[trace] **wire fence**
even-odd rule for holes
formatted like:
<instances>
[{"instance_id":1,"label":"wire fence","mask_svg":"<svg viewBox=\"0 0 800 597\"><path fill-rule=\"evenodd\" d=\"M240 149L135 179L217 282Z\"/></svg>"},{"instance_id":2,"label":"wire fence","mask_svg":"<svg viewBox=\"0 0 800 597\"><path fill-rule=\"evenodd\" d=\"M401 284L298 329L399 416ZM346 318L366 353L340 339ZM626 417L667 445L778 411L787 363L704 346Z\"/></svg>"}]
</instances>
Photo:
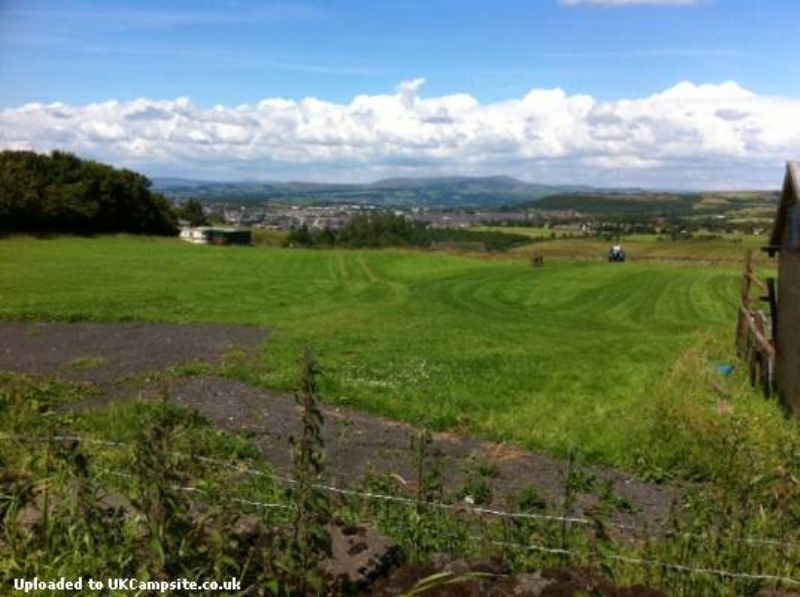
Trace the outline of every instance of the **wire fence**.
<instances>
[{"instance_id":1,"label":"wire fence","mask_svg":"<svg viewBox=\"0 0 800 597\"><path fill-rule=\"evenodd\" d=\"M229 498L229 501L259 508L282 509L290 510L294 509L293 505L275 502L264 502L244 499L242 498ZM210 494L207 490L194 486L186 486L173 484L169 487L174 490L191 493ZM119 477L132 479L137 477L130 473L126 473L109 469L104 467L93 467L98 471L104 474Z\"/></svg>"},{"instance_id":2,"label":"wire fence","mask_svg":"<svg viewBox=\"0 0 800 597\"><path fill-rule=\"evenodd\" d=\"M419 500L415 498L364 491L317 483L313 485L315 489L337 494L362 498L449 510L503 518L537 520L591 526L597 526L598 520L589 518L519 511L508 511L471 505L465 502L459 503L449 503ZM214 458L177 451L168 452L173 456L192 459L209 464L225 467L240 473L253 476L261 476L288 484L296 484L296 479L269 471L248 467L239 462ZM0 440L14 440L45 443L49 441L73 441L106 446L131 448L134 444L73 436L55 435L50 438L0 434ZM665 535L700 540L709 540L712 536L705 534L660 530L642 526L608 521L604 521L602 525L626 531ZM771 538L745 536L740 539L743 543L791 548L800 548L800 543ZM121 475L131 475L124 473L117 473Z\"/></svg>"},{"instance_id":3,"label":"wire fence","mask_svg":"<svg viewBox=\"0 0 800 597\"><path fill-rule=\"evenodd\" d=\"M573 557L592 555L603 559L638 565L650 568L660 568L680 572L699 574L743 580L752 580L776 582L800 587L800 580L789 577L765 574L757 574L742 572L734 572L718 569L697 567L654 560L626 556L619 554L611 554L580 552L563 548L556 548L534 544L521 544L498 541L492 541L493 544L503 547L510 547Z\"/></svg>"},{"instance_id":4,"label":"wire fence","mask_svg":"<svg viewBox=\"0 0 800 597\"><path fill-rule=\"evenodd\" d=\"M800 579L787 576L746 572L693 566L598 551L579 551L562 547L493 540L487 540L486 536L470 535L470 541L488 543L498 547L534 551L577 559L595 559L611 561L651 568L658 568L680 573L705 575L736 580L747 580L776 583L800 587ZM583 517L554 515L529 512L517 512L476 506L465 503L449 503L421 500L413 498L344 488L319 483L312 485L315 489L335 494L385 502L426 507L472 514L522 520L534 520L596 526L599 521ZM242 465L242 463L176 451L171 451L169 455L192 459L214 465L228 468L244 474L265 477L288 484L297 484L297 479ZM132 448L135 444L69 435L55 435L48 437L37 437L24 435L0 434L0 441L19 441L33 443L73 442L119 448ZM771 538L745 536L740 538L741 543L788 548L799 548L800 544ZM258 508L292 510L294 505L278 502L264 502L239 498L227 498L230 502ZM608 522L601 524L628 531L650 533L652 529L640 526ZM713 539L712 535L666 531L663 535L673 535L684 539L701 540ZM96 470L104 474L125 478L136 478L133 474L96 466ZM207 490L194 486L173 485L172 489L194 493L209 494Z\"/></svg>"}]
</instances>

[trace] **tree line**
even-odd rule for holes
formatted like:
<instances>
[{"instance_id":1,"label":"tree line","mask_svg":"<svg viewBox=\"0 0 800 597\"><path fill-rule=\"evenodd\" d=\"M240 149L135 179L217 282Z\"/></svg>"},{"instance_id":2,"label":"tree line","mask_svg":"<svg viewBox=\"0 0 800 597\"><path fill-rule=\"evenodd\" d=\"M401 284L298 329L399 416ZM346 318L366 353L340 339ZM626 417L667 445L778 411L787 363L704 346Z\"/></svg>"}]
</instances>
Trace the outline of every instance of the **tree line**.
<instances>
[{"instance_id":1,"label":"tree line","mask_svg":"<svg viewBox=\"0 0 800 597\"><path fill-rule=\"evenodd\" d=\"M82 234L117 233L175 235L178 231L178 215L164 196L151 190L151 183L145 176L127 169L118 169L95 161L82 159L70 153L55 151L48 155L29 151L7 151L0 152L0 233L59 233Z\"/></svg>"},{"instance_id":2,"label":"tree line","mask_svg":"<svg viewBox=\"0 0 800 597\"><path fill-rule=\"evenodd\" d=\"M358 214L339 230L329 228L311 229L305 225L291 229L285 243L290 246L322 247L327 246L341 246L353 248L412 247L429 247L437 245L451 245L457 248L479 245L486 250L507 250L516 246L530 243L530 238L522 235L488 231L478 231L448 228L433 228L427 223L410 220L401 215L389 213Z\"/></svg>"}]
</instances>

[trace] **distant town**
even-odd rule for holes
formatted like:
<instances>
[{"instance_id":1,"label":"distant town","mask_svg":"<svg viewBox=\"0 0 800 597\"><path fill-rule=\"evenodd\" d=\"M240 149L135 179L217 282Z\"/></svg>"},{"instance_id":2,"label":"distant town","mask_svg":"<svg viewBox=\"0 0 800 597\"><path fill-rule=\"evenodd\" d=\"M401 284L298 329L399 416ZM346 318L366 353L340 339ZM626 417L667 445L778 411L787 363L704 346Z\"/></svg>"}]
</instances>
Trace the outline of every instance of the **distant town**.
<instances>
[{"instance_id":1,"label":"distant town","mask_svg":"<svg viewBox=\"0 0 800 597\"><path fill-rule=\"evenodd\" d=\"M570 222L582 220L581 214L573 210L540 211L536 210L510 212L483 210L430 210L418 208L404 209L388 209L380 205L362 204L343 204L316 206L300 205L268 205L260 206L246 205L232 206L227 203L213 203L204 206L204 210L211 217L229 225L284 230L305 226L314 229L341 229L356 215L390 211L396 215L401 215L413 220L426 223L435 228L465 228L482 225L518 225L525 226L542 225L548 222Z\"/></svg>"},{"instance_id":2,"label":"distant town","mask_svg":"<svg viewBox=\"0 0 800 597\"><path fill-rule=\"evenodd\" d=\"M496 209L393 207L371 204L294 205L265 203L233 205L227 202L203 203L203 210L211 221L229 226L288 231L305 226L313 230L340 230L355 216L387 212L439 229L465 229L482 226L528 227L552 228L554 232L566 232L593 235L616 233L672 234L685 236L695 232L726 233L760 235L769 227L770 218L756 209L733 205L721 205L713 212L696 211L693 215L631 212L611 207L601 212L581 211L572 208L558 209L533 208L511 210ZM763 198L764 212L771 210L772 196Z\"/></svg>"},{"instance_id":3,"label":"distant town","mask_svg":"<svg viewBox=\"0 0 800 597\"><path fill-rule=\"evenodd\" d=\"M439 229L463 229L482 226L536 227L588 235L644 233L684 236L696 233L762 234L770 226L779 194L774 190L717 192L670 192L636 189L596 189L585 187L555 187L522 182L511 177L459 177L392 179L365 185L351 185L299 183L254 184L248 183L208 183L174 179L156 179L153 186L179 206L190 200L199 201L210 221L230 226L287 231L303 227L313 230L340 230L358 214L389 213Z\"/></svg>"}]
</instances>

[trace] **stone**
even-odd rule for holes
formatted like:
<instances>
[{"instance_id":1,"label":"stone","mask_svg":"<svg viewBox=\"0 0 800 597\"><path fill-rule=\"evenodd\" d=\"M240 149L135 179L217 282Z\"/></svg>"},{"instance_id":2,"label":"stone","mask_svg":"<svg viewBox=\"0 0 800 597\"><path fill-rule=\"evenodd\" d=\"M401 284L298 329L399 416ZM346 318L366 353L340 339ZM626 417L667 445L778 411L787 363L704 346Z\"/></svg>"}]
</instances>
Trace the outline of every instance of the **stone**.
<instances>
[{"instance_id":1,"label":"stone","mask_svg":"<svg viewBox=\"0 0 800 597\"><path fill-rule=\"evenodd\" d=\"M403 559L402 551L397 543L385 537L370 527L362 525L352 525L330 524L326 526L331 539L331 557L326 563L324 568L333 585L344 591L364 589L378 578L386 574L392 569L402 563Z\"/></svg>"}]
</instances>

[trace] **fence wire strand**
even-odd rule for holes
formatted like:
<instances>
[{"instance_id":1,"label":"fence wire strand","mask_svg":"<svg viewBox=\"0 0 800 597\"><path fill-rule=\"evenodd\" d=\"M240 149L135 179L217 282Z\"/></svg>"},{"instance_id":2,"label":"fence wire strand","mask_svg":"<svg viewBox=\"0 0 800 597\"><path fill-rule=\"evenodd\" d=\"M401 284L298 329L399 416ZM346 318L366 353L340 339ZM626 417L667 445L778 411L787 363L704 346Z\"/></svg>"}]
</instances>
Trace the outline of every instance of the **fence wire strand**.
<instances>
[{"instance_id":1,"label":"fence wire strand","mask_svg":"<svg viewBox=\"0 0 800 597\"><path fill-rule=\"evenodd\" d=\"M361 491L322 484L314 484L314 488L332 493L382 501L403 503L409 505L416 505L504 518L536 520L593 526L597 525L598 521L586 518L554 515L526 512L513 512L470 505L465 503L451 504L439 502L425 501L400 496ZM296 484L296 480L290 477L258 469L254 469L237 462L170 450L169 455L187 458L219 466L223 466L244 474L269 478L289 484ZM0 434L0 440L15 440L39 442L58 441L74 441L113 447L133 447L132 443L109 441L70 435L55 435L50 438L19 435ZM762 537L744 537L739 541L750 544L790 548L798 547L797 543ZM612 522L602 522L605 526L633 532L651 532L654 530L635 525ZM694 533L683 533L675 531L661 531L662 535L673 536L701 540L710 539L709 535Z\"/></svg>"},{"instance_id":2,"label":"fence wire strand","mask_svg":"<svg viewBox=\"0 0 800 597\"><path fill-rule=\"evenodd\" d=\"M520 549L573 557L592 557L651 568L659 568L683 573L715 576L723 578L781 583L800 587L800 579L775 575L728 571L720 569L692 566L617 554L589 553L537 544L523 544L494 540L486 541L486 537L470 536L471 540L485 542L499 547ZM430 502L398 496L347 489L323 484L313 484L316 489L338 494L382 501L430 507L514 519L528 519L586 525L596 525L596 521L585 518L551 515L526 512L512 512L462 504L450 504L439 502ZM71 435L55 435L46 437L6 434L0 434L0 441L20 441L40 443L73 441L86 444L129 448L134 446L130 443L110 441ZM270 478L291 484L297 483L296 479L249 467L236 462L172 451L170 455L184 457L232 469L245 474ZM292 509L292 505L257 501L229 497L228 501L261 508ZM777 540L754 537L744 537L741 541L753 544L765 544L783 547L796 547L795 543L788 543ZM134 475L101 467L94 467L97 471L119 477L134 478ZM192 486L173 485L174 490L210 494L207 490ZM607 526L635 531L644 529L640 527L607 522ZM685 533L675 533L685 538L708 539L708 535Z\"/></svg>"},{"instance_id":3,"label":"fence wire strand","mask_svg":"<svg viewBox=\"0 0 800 597\"><path fill-rule=\"evenodd\" d=\"M800 580L788 577L774 575L737 572L711 568L698 568L685 565L615 554L591 553L579 552L563 548L557 548L534 544L521 544L499 541L489 541L494 545L542 552L557 555L565 555L575 557L584 556L593 556L597 558L626 563L652 568L660 568L679 572L710 575L743 580L753 580L779 582L791 585L800 586ZM477 536L471 538L478 540L483 539Z\"/></svg>"}]
</instances>

